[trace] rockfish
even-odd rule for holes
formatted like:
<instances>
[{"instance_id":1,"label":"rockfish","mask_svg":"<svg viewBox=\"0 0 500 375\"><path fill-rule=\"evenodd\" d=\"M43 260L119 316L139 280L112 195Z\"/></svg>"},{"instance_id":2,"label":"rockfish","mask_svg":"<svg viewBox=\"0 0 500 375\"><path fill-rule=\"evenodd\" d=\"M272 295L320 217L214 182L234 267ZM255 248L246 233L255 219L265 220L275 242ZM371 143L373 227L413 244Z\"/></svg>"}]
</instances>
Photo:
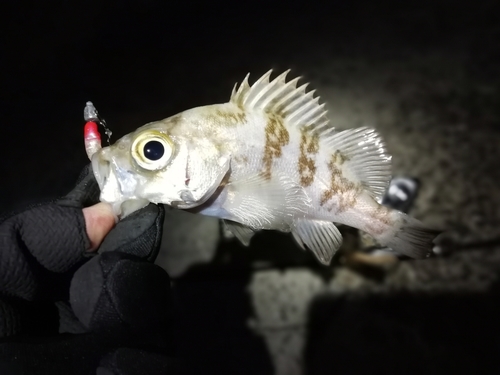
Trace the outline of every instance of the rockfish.
<instances>
[{"instance_id":1,"label":"rockfish","mask_svg":"<svg viewBox=\"0 0 500 375\"><path fill-rule=\"evenodd\" d=\"M270 81L271 70L250 86L247 75L240 85L236 84L227 103L196 107L162 120L149 123L126 135L111 145L90 153L94 173L101 190L100 200L112 204L117 217L123 217L152 202L222 219L227 227L243 244L248 245L254 233L260 230L276 230L291 233L301 247L312 251L321 263L328 265L342 242L342 237L335 223L351 226L370 234L381 244L412 258L423 258L429 255L437 232L429 229L416 219L377 203L391 180L391 158L381 137L375 130L367 127L337 131L329 122L326 111L312 91L306 92L307 84L297 86L300 77L286 81L287 71Z\"/></svg>"}]
</instances>

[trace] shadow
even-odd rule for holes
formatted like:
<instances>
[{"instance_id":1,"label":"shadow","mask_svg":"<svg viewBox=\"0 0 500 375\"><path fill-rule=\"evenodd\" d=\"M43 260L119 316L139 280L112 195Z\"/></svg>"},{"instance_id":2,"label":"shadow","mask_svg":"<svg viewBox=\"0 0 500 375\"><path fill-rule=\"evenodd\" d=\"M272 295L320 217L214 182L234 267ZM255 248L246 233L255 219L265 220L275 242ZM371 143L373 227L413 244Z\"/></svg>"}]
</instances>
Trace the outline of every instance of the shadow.
<instances>
[{"instance_id":1,"label":"shadow","mask_svg":"<svg viewBox=\"0 0 500 375\"><path fill-rule=\"evenodd\" d=\"M498 290L483 294L399 294L345 298L322 297L315 300L310 307L309 322L309 331L305 353L306 375L332 374L468 374L490 374L499 373L498 351L500 347L500 326L498 320L500 309Z\"/></svg>"},{"instance_id":2,"label":"shadow","mask_svg":"<svg viewBox=\"0 0 500 375\"><path fill-rule=\"evenodd\" d=\"M194 266L185 274L174 282L173 291L179 321L176 327L176 343L179 356L189 363L193 374L273 374L272 365L262 339L254 334L246 325L252 310L246 288L251 275L249 271L241 268L205 266Z\"/></svg>"}]
</instances>

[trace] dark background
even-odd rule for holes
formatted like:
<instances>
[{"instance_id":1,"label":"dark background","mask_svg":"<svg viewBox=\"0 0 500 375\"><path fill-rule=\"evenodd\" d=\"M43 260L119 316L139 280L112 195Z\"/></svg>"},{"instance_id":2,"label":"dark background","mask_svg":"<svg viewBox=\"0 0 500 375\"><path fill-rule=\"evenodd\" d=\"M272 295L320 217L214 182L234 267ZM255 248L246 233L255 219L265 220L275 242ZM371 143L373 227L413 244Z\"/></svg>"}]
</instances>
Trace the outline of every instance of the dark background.
<instances>
[{"instance_id":1,"label":"dark background","mask_svg":"<svg viewBox=\"0 0 500 375\"><path fill-rule=\"evenodd\" d=\"M0 209L8 210L20 202L65 193L86 161L82 138L82 111L87 100L92 100L114 132L114 140L146 122L167 117L190 107L226 101L234 84L250 71L255 79L270 68L280 71L291 67L296 75L303 75L315 85L318 80L309 72L318 59L357 58L361 61L378 61L398 59L411 54L424 54L431 50L457 50L466 55L473 74L488 75L498 59L499 26L496 2L417 1L403 2L390 1L268 2L174 2L147 0L143 1L77 1L68 2L13 2L2 6L2 64L0 104L4 142L0 150L2 185Z\"/></svg>"},{"instance_id":2,"label":"dark background","mask_svg":"<svg viewBox=\"0 0 500 375\"><path fill-rule=\"evenodd\" d=\"M424 111L423 127L382 128L399 158L398 173L423 176L426 189L416 207L419 216L457 234L470 233L472 240L480 238L487 225L494 237L498 234L497 149L499 136L500 28L498 1L379 1L279 2L241 1L229 2L111 1L74 1L68 2L14 2L2 6L0 97L2 140L0 148L0 210L4 212L41 199L57 197L68 192L87 161L82 138L84 104L91 99L113 131L113 141L145 123L164 118L191 107L227 101L234 84L250 72L254 80L271 67L278 72L291 68L294 75L303 75L315 86L321 86L328 102L328 88L352 88L354 98L369 95L363 83L391 71L394 63L403 78L389 81L386 89L402 100L397 109L405 121L412 118L414 108ZM306 354L311 373L435 373L482 370L487 373L499 348L497 322L496 283L491 294L397 298L359 300L354 303L341 299L313 305L310 342ZM252 254L264 254L273 246L293 247L289 238L273 235L258 237L250 250L227 245L219 250L215 268L197 268L178 282L179 301L184 310L182 353L199 353L200 363L232 373L272 373L272 362L262 340L251 334L244 324L251 307L244 291L252 275L247 263ZM460 79L450 79L451 84L441 92L436 83L457 69ZM311 258L294 249L295 263L311 265ZM236 250L245 255L225 264L223 254ZM417 156L404 151L414 143L426 145ZM405 100L405 91L419 88L411 100ZM422 62L434 55L440 56L435 65ZM442 148L447 156L440 162L434 154ZM377 113L385 110L374 105Z\"/></svg>"}]
</instances>

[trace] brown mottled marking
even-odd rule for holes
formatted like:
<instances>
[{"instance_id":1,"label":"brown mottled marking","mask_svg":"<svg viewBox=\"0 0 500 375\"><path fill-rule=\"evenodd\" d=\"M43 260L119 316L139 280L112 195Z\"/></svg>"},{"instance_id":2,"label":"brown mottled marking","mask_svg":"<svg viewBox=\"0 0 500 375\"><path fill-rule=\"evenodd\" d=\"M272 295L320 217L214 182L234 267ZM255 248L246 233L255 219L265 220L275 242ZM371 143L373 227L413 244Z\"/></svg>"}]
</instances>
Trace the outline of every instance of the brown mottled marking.
<instances>
[{"instance_id":1,"label":"brown mottled marking","mask_svg":"<svg viewBox=\"0 0 500 375\"><path fill-rule=\"evenodd\" d=\"M264 170L263 174L266 179L271 179L271 170L273 159L278 158L282 156L282 147L289 143L289 132L284 126L282 118L274 114L268 114L268 121L265 130L265 138L266 138L263 158Z\"/></svg>"},{"instance_id":2,"label":"brown mottled marking","mask_svg":"<svg viewBox=\"0 0 500 375\"><path fill-rule=\"evenodd\" d=\"M213 140L213 145L217 151L221 152L221 151L225 150L226 146L224 143L217 140Z\"/></svg>"},{"instance_id":3,"label":"brown mottled marking","mask_svg":"<svg viewBox=\"0 0 500 375\"><path fill-rule=\"evenodd\" d=\"M171 131L181 123L182 117L182 113L179 113L179 114L172 116L168 118L163 121L164 122L168 125L168 131Z\"/></svg>"},{"instance_id":4,"label":"brown mottled marking","mask_svg":"<svg viewBox=\"0 0 500 375\"><path fill-rule=\"evenodd\" d=\"M391 211L388 207L378 204L377 203L377 207L375 211L371 215L373 218L387 225L392 225L391 215Z\"/></svg>"},{"instance_id":5,"label":"brown mottled marking","mask_svg":"<svg viewBox=\"0 0 500 375\"><path fill-rule=\"evenodd\" d=\"M215 115L219 117L224 123L224 124L229 126L233 126L246 123L246 114L244 111L238 112L227 111L223 111L219 109L215 109Z\"/></svg>"},{"instance_id":6,"label":"brown mottled marking","mask_svg":"<svg viewBox=\"0 0 500 375\"><path fill-rule=\"evenodd\" d=\"M362 189L359 185L349 180L343 176L341 168L339 168L347 159L337 150L331 157L328 167L331 173L330 188L324 191L321 197L320 205L323 206L334 197L338 197L339 201L339 204L337 208L337 213L340 213L355 205L357 200L357 196L361 193ZM333 209L333 205L330 209L329 210Z\"/></svg>"},{"instance_id":7,"label":"brown mottled marking","mask_svg":"<svg viewBox=\"0 0 500 375\"><path fill-rule=\"evenodd\" d=\"M247 165L249 160L248 161L248 157L246 156L235 155L234 158L235 161L239 163L241 163Z\"/></svg>"},{"instance_id":8,"label":"brown mottled marking","mask_svg":"<svg viewBox=\"0 0 500 375\"><path fill-rule=\"evenodd\" d=\"M386 231L388 226L392 226L394 224L391 218L391 209L385 206L378 204L374 210L369 210L367 213L372 220L366 224L366 231L370 233L373 236L381 235Z\"/></svg>"},{"instance_id":9,"label":"brown mottled marking","mask_svg":"<svg viewBox=\"0 0 500 375\"><path fill-rule=\"evenodd\" d=\"M338 150L336 150L332 157L332 161L333 160L339 165L343 165L345 162L350 160L350 157L349 157Z\"/></svg>"},{"instance_id":10,"label":"brown mottled marking","mask_svg":"<svg viewBox=\"0 0 500 375\"><path fill-rule=\"evenodd\" d=\"M364 228L366 232L373 236L377 236L381 235L386 231L386 227L382 225L376 221L372 222L374 223L370 223L366 224L366 227Z\"/></svg>"},{"instance_id":11,"label":"brown mottled marking","mask_svg":"<svg viewBox=\"0 0 500 375\"><path fill-rule=\"evenodd\" d=\"M301 186L305 187L309 186L313 183L316 170L315 160L309 156L317 154L319 150L319 138L316 134L310 135L307 129L302 129L301 134L300 153L298 161L298 169L300 178L300 182Z\"/></svg>"},{"instance_id":12,"label":"brown mottled marking","mask_svg":"<svg viewBox=\"0 0 500 375\"><path fill-rule=\"evenodd\" d=\"M219 109L215 109L208 112L205 117L205 120L209 123L215 126L223 126L221 127L230 126L235 126L246 123L247 119L245 111L238 112L240 111L228 111Z\"/></svg>"}]
</instances>

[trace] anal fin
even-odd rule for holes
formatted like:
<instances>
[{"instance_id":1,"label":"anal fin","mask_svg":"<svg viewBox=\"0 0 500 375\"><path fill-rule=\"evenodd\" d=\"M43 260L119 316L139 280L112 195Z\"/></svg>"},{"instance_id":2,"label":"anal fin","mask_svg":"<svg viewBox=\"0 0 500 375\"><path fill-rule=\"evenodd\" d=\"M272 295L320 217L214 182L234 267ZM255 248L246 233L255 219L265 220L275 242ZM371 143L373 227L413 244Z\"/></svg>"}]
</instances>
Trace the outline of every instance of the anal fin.
<instances>
[{"instance_id":1,"label":"anal fin","mask_svg":"<svg viewBox=\"0 0 500 375\"><path fill-rule=\"evenodd\" d=\"M292 231L294 237L301 247L304 248L304 245L311 250L322 264L329 265L335 253L340 247L342 243L342 236L337 227L331 222L327 221L323 221L302 219L294 220L294 225Z\"/></svg>"},{"instance_id":2,"label":"anal fin","mask_svg":"<svg viewBox=\"0 0 500 375\"><path fill-rule=\"evenodd\" d=\"M227 220L222 220L226 228L245 246L249 246L251 239L255 233L255 231L248 227L242 224L235 222Z\"/></svg>"}]
</instances>

